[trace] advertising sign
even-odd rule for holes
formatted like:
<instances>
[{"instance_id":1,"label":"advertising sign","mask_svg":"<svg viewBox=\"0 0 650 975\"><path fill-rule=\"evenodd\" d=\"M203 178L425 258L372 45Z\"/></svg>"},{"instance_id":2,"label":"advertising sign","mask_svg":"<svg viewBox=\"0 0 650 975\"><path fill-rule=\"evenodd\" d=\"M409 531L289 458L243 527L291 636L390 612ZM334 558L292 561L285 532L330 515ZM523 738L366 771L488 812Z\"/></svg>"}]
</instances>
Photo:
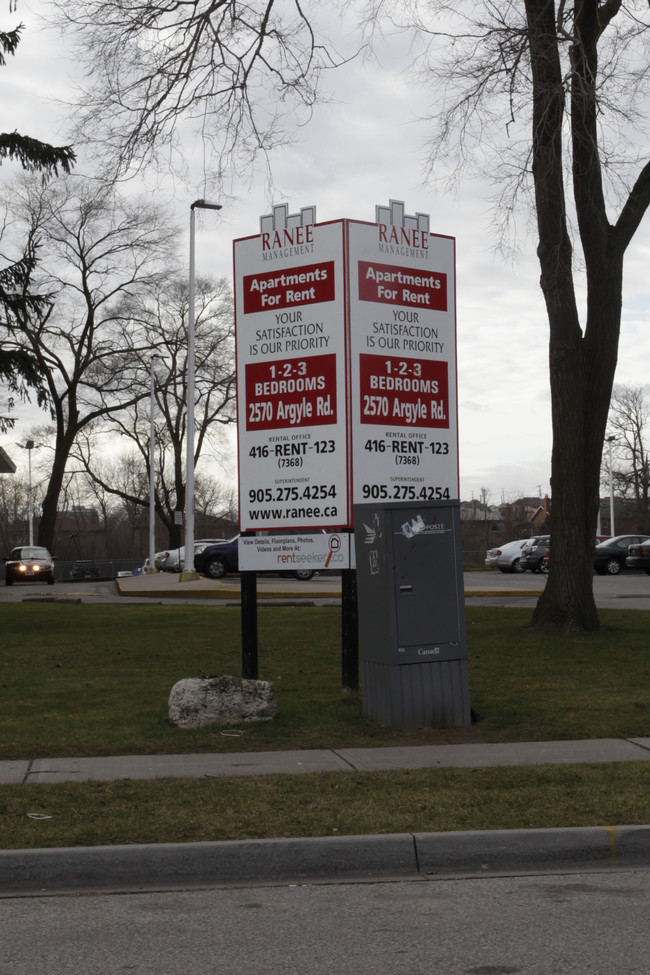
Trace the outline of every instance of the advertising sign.
<instances>
[{"instance_id":1,"label":"advertising sign","mask_svg":"<svg viewBox=\"0 0 650 975\"><path fill-rule=\"evenodd\" d=\"M353 503L381 502L436 501L458 498L455 270L455 240L430 233L427 214L405 215L403 204L392 200L388 207L377 207L376 224L347 221L347 239L349 274L350 358Z\"/></svg>"},{"instance_id":2,"label":"advertising sign","mask_svg":"<svg viewBox=\"0 0 650 975\"><path fill-rule=\"evenodd\" d=\"M431 233L427 214L406 215L403 203L391 200L389 206L376 207L376 223L342 220L317 225L313 206L290 215L287 205L274 207L271 214L262 218L260 235L234 241L240 524L243 532L276 529L339 529L352 526L353 504L372 502L434 502L458 499L455 239Z\"/></svg>"},{"instance_id":3,"label":"advertising sign","mask_svg":"<svg viewBox=\"0 0 650 975\"><path fill-rule=\"evenodd\" d=\"M241 536L238 541L239 551L239 567L243 570L270 571L337 570L349 568L350 563L349 548L350 536L346 533L328 533L252 536Z\"/></svg>"},{"instance_id":4,"label":"advertising sign","mask_svg":"<svg viewBox=\"0 0 650 975\"><path fill-rule=\"evenodd\" d=\"M345 289L343 251L344 222L316 225L313 206L291 215L283 204L261 220L261 234L234 242L237 369L238 382L240 527L244 531L270 528L341 527L349 523L345 332Z\"/></svg>"}]
</instances>

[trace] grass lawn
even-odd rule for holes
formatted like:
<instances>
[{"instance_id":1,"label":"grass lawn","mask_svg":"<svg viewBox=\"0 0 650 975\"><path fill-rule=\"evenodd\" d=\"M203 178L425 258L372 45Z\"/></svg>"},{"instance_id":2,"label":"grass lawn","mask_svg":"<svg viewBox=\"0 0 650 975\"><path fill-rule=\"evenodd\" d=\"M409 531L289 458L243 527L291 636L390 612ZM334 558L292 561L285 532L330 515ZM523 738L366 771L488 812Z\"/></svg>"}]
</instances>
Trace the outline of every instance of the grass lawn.
<instances>
[{"instance_id":1,"label":"grass lawn","mask_svg":"<svg viewBox=\"0 0 650 975\"><path fill-rule=\"evenodd\" d=\"M650 763L621 763L617 764L467 769L440 769L370 773L343 772L288 776L274 775L235 779L172 779L48 785L3 786L0 792L0 849L309 836L350 835L428 831L649 824L650 820Z\"/></svg>"},{"instance_id":2,"label":"grass lawn","mask_svg":"<svg viewBox=\"0 0 650 975\"><path fill-rule=\"evenodd\" d=\"M44 757L346 747L457 742L490 742L606 737L646 737L650 735L650 651L647 640L648 612L601 611L602 630L595 634L562 636L527 629L530 611L480 607L467 610L471 703L485 718L471 728L401 732L375 725L364 716L360 701L342 698L339 609L259 607L259 676L275 684L279 712L273 722L241 726L241 737L224 737L218 728L183 730L168 725L167 702L172 685L183 677L241 672L239 608L203 606L3 604L0 661L0 759ZM0 796L0 846L11 847L400 831L650 822L650 767L639 762L617 765L468 770L444 769L397 773L349 773L243 779L2 786ZM30 811L52 816L46 820L30 819Z\"/></svg>"},{"instance_id":3,"label":"grass lawn","mask_svg":"<svg viewBox=\"0 0 650 975\"><path fill-rule=\"evenodd\" d=\"M332 608L259 608L259 677L273 681L279 706L274 721L242 726L242 737L224 737L218 728L183 730L169 726L166 706L172 685L179 679L198 675L241 674L240 614L238 608L193 606L101 606L28 603L3 605L0 659L0 759L44 757L285 749L478 741L485 742L643 736L650 734L650 649L648 645L648 612L602 611L603 628L597 634L560 636L527 629L529 611L470 608L467 615L471 703L485 718L471 728L401 732L379 726L364 717L360 700L344 700L341 693L340 611Z\"/></svg>"}]
</instances>

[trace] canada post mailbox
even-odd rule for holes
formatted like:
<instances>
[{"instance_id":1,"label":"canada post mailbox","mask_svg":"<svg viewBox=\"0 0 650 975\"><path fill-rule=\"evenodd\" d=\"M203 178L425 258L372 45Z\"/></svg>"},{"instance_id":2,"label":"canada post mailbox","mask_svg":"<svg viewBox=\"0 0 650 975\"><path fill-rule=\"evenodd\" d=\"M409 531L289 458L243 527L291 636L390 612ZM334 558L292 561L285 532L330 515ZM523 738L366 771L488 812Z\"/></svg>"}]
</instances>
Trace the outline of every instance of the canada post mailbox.
<instances>
[{"instance_id":1,"label":"canada post mailbox","mask_svg":"<svg viewBox=\"0 0 650 975\"><path fill-rule=\"evenodd\" d=\"M359 637L364 711L372 719L395 728L435 727L440 728L470 724L470 715L459 502L360 504L354 507Z\"/></svg>"}]
</instances>

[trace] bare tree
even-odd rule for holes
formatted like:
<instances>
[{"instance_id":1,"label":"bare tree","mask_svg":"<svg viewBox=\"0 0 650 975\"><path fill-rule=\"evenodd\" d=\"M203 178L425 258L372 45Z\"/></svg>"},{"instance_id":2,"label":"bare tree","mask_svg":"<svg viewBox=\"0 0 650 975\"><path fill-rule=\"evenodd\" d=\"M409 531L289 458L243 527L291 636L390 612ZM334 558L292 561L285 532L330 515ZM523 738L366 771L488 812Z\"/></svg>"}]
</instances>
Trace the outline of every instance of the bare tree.
<instances>
[{"instance_id":1,"label":"bare tree","mask_svg":"<svg viewBox=\"0 0 650 975\"><path fill-rule=\"evenodd\" d=\"M58 501L70 452L81 431L99 417L114 414L146 396L148 387L140 356L149 350L148 339L125 314L127 301L158 284L163 266L168 269L173 242L168 223L154 207L119 197L113 188L71 176L55 185L32 180L11 189L12 204L33 235L40 235L42 252L38 280L43 291L50 295L48 310L37 318L27 313L17 315L17 327L6 342L10 349L29 351L46 381L49 402L56 433L51 474L43 504L38 536L39 543L51 548L54 540Z\"/></svg>"},{"instance_id":2,"label":"bare tree","mask_svg":"<svg viewBox=\"0 0 650 975\"><path fill-rule=\"evenodd\" d=\"M198 529L198 533L204 537L220 537L229 538L236 533L238 524L238 498L237 489L232 484L206 477L200 477L195 484L196 494L196 514Z\"/></svg>"},{"instance_id":3,"label":"bare tree","mask_svg":"<svg viewBox=\"0 0 650 975\"><path fill-rule=\"evenodd\" d=\"M142 370L149 369L152 350L163 360L155 364L157 377L154 384L155 406L154 416L156 461L155 501L157 514L166 528L170 547L180 545L181 526L176 524L174 513L185 508L185 482L187 378L188 285L186 279L172 277L161 284L155 295L130 302L128 316L131 321L137 320L142 334L146 339L145 350L136 354ZM195 469L203 456L228 468L231 460L225 456L224 432L235 419L234 309L231 288L226 280L198 279L195 286ZM132 404L129 409L113 413L105 424L98 424L78 441L75 453L77 459L97 482L126 501L145 507L149 506L150 404L148 398ZM97 459L101 452L95 445L108 436L125 438L134 448L130 453L134 477L129 487L109 476Z\"/></svg>"},{"instance_id":4,"label":"bare tree","mask_svg":"<svg viewBox=\"0 0 650 975\"><path fill-rule=\"evenodd\" d=\"M591 630L599 625L592 589L593 543L599 500L600 465L620 332L624 256L650 204L650 168L643 101L650 85L647 51L650 26L647 0L536 0L469 3L438 0L370 0L368 22L374 28L382 16L414 32L420 52L420 82L430 85L435 105L429 174L457 177L464 163L471 163L496 182L495 216L504 232L520 203L530 203L535 218L542 291L548 315L553 435L552 476L553 504L553 557L548 583L533 616L534 625Z\"/></svg>"},{"instance_id":5,"label":"bare tree","mask_svg":"<svg viewBox=\"0 0 650 975\"><path fill-rule=\"evenodd\" d=\"M646 401L644 386L614 385L609 415L608 436L612 438L613 467L612 478L615 491L621 498L633 500L639 524L647 525L650 513L650 456L646 442L650 415L650 407Z\"/></svg>"},{"instance_id":6,"label":"bare tree","mask_svg":"<svg viewBox=\"0 0 650 975\"><path fill-rule=\"evenodd\" d=\"M112 148L124 169L162 160L167 169L181 146L184 123L199 133L206 150L206 171L218 180L227 172L242 174L257 156L290 139L297 121L308 118L315 103L321 71L342 61L333 50L319 43L312 21L306 15L301 0L290 0L282 4L272 0L185 0L55 0L66 37L76 32L80 61L87 70L86 94L82 103L78 138L100 143L104 151Z\"/></svg>"},{"instance_id":7,"label":"bare tree","mask_svg":"<svg viewBox=\"0 0 650 975\"><path fill-rule=\"evenodd\" d=\"M7 553L16 545L24 541L28 514L28 485L26 479L14 474L12 475L0 475L0 544L2 552Z\"/></svg>"},{"instance_id":8,"label":"bare tree","mask_svg":"<svg viewBox=\"0 0 650 975\"><path fill-rule=\"evenodd\" d=\"M650 204L650 173L644 115L639 106L650 85L647 54L648 0L481 0L366 0L364 19L371 30L383 20L414 32L420 84L429 85L436 103L429 175L462 171L458 164L477 160L480 171L495 178L499 226L506 229L520 202L532 201L544 298L548 315L553 434L552 468L554 555L548 583L532 617L535 625L590 630L599 626L592 588L592 550L598 507L600 463L619 342L624 258ZM86 118L102 129L99 137L122 148L122 162L143 162L172 147L179 124L194 117L207 143L212 139L221 166L238 156L249 162L257 150L272 145L279 132L277 108L282 98L297 95L299 105L313 106L319 72L329 62L297 0L294 21L281 19L272 0L194 0L181 4L143 0L60 0L62 10L79 31L98 81L92 85Z\"/></svg>"},{"instance_id":9,"label":"bare tree","mask_svg":"<svg viewBox=\"0 0 650 975\"><path fill-rule=\"evenodd\" d=\"M131 547L129 554L137 558L145 552L148 533L146 510L142 500L148 497L148 486L147 471L137 450L127 449L117 453L113 450L94 456L92 471L86 470L86 478L95 501L123 526ZM75 445L73 456L77 462L83 462L91 443L93 452L97 446L93 440L92 430L87 427L81 433Z\"/></svg>"}]
</instances>

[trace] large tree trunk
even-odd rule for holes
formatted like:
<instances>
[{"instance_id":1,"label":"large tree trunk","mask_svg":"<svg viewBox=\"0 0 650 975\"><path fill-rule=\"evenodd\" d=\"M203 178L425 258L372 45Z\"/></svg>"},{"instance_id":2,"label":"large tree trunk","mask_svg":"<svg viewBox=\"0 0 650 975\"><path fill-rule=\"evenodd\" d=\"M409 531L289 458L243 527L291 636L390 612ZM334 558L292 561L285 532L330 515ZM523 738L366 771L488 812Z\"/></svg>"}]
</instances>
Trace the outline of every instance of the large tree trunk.
<instances>
[{"instance_id":1,"label":"large tree trunk","mask_svg":"<svg viewBox=\"0 0 650 975\"><path fill-rule=\"evenodd\" d=\"M551 377L553 427L551 536L549 574L544 592L540 598L533 616L533 624L550 625L566 629L598 629L598 619L592 588L594 539L596 527L598 500L589 484L587 449L585 433L590 408L582 343L578 341L572 349L560 348L551 340Z\"/></svg>"},{"instance_id":2,"label":"large tree trunk","mask_svg":"<svg viewBox=\"0 0 650 975\"><path fill-rule=\"evenodd\" d=\"M585 391L586 363L572 276L572 249L566 222L563 165L562 128L565 109L565 97L553 5L544 0L526 0L533 85L533 169L539 237L538 255L541 269L541 283L550 323L550 368L553 428L551 546L549 579L533 618L534 624L597 629L598 620L586 558L592 498L585 490L587 482L587 464L584 435L584 420L587 408Z\"/></svg>"},{"instance_id":3,"label":"large tree trunk","mask_svg":"<svg viewBox=\"0 0 650 975\"><path fill-rule=\"evenodd\" d=\"M551 550L550 571L545 590L537 605L533 618L534 625L550 625L566 630L593 630L598 628L598 618L593 595L593 554L598 513L601 457L617 357L622 282L615 268L604 274L597 289L598 318L589 320L585 335L569 348L562 342L563 328L552 325L550 346L553 425Z\"/></svg>"},{"instance_id":4,"label":"large tree trunk","mask_svg":"<svg viewBox=\"0 0 650 975\"><path fill-rule=\"evenodd\" d=\"M549 579L532 618L535 625L550 625L567 630L595 630L599 625L593 593L593 553L599 501L601 455L617 358L622 294L622 242L607 221L598 148L596 80L597 72L597 43L600 31L597 0L576 0L571 54L573 70L571 81L571 145L573 156L573 186L587 280L587 311L584 335L580 325L573 283L572 252L565 211L562 133L565 116L565 94L553 4L543 0L526 0L533 84L533 170L538 224L541 279L550 325L550 369L553 428L551 550Z\"/></svg>"},{"instance_id":5,"label":"large tree trunk","mask_svg":"<svg viewBox=\"0 0 650 975\"><path fill-rule=\"evenodd\" d=\"M67 463L69 456L74 436L70 435L64 438L57 437L52 468L45 497L42 506L42 512L38 532L37 543L52 552L55 544L57 518L58 514L58 505Z\"/></svg>"}]
</instances>

